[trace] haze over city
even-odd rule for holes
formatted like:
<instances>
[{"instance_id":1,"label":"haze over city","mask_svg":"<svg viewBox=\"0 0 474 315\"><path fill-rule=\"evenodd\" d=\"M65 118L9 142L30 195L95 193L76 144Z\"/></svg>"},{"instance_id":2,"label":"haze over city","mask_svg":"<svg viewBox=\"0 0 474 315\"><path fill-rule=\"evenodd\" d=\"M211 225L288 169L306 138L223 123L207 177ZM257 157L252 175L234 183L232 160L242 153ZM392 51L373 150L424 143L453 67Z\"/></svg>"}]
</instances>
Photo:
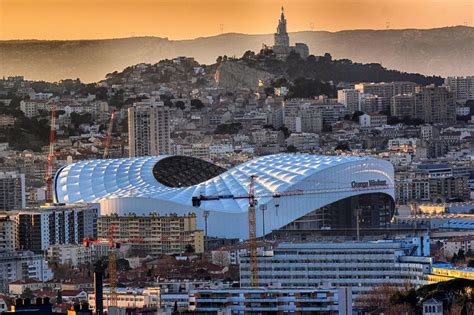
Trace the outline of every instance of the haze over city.
<instances>
[{"instance_id":1,"label":"haze over city","mask_svg":"<svg viewBox=\"0 0 474 315\"><path fill-rule=\"evenodd\" d=\"M15 39L91 39L120 38L134 36L156 36L174 39L188 39L225 33L266 34L274 32L274 20L283 4L287 10L289 19L288 28L293 32L308 30L336 31L358 29L375 29L434 28L460 25L473 26L474 2L470 0L304 0L289 1L269 0L260 1L246 0L228 0L224 1L212 0L112 0L108 1L100 0L1 0L0 5L0 40Z\"/></svg>"}]
</instances>

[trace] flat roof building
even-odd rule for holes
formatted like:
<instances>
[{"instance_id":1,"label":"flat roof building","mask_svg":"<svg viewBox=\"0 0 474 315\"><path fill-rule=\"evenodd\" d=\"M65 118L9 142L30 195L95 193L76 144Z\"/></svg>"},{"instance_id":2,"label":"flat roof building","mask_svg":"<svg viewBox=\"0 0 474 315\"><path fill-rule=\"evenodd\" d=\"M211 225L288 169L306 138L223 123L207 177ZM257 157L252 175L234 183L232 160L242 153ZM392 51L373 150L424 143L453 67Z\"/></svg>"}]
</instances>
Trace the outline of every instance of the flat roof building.
<instances>
[{"instance_id":1,"label":"flat roof building","mask_svg":"<svg viewBox=\"0 0 474 315\"><path fill-rule=\"evenodd\" d=\"M272 250L258 256L258 284L262 286L272 286L279 285L286 288L299 287L311 287L319 285L326 285L338 288L351 288L355 298L362 296L376 287L387 283L402 288L408 283L416 287L428 284L428 276L431 272L432 258L428 257L429 253L429 236L416 237L397 240L365 242L287 243L283 243ZM241 257L240 272L240 284L245 287L250 285L250 257Z\"/></svg>"}]
</instances>

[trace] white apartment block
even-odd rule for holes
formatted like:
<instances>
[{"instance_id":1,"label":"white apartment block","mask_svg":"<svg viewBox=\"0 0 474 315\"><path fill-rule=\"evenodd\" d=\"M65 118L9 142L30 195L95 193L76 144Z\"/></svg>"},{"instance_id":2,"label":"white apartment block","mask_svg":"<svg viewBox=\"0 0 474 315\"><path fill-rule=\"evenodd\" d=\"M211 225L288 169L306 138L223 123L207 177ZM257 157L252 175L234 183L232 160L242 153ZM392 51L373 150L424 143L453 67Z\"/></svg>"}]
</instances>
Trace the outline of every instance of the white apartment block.
<instances>
[{"instance_id":1,"label":"white apartment block","mask_svg":"<svg viewBox=\"0 0 474 315\"><path fill-rule=\"evenodd\" d=\"M0 252L12 252L16 250L17 246L17 226L14 220L7 216L0 216Z\"/></svg>"},{"instance_id":2,"label":"white apartment block","mask_svg":"<svg viewBox=\"0 0 474 315\"><path fill-rule=\"evenodd\" d=\"M128 109L129 151L130 157L160 155L171 154L170 125L170 113L169 108L165 107L163 102L152 99L146 101L138 102Z\"/></svg>"},{"instance_id":3,"label":"white apartment block","mask_svg":"<svg viewBox=\"0 0 474 315\"><path fill-rule=\"evenodd\" d=\"M373 127L379 127L383 126L387 124L387 116L383 115L371 114L373 115L366 114L362 114L364 115L359 116L359 123L360 127L364 128Z\"/></svg>"},{"instance_id":4,"label":"white apartment block","mask_svg":"<svg viewBox=\"0 0 474 315\"><path fill-rule=\"evenodd\" d=\"M90 264L95 262L101 258L107 256L109 251L109 244L103 243L105 244L92 244L88 247L81 245L64 244L62 245L53 245L48 248L48 259L57 263L61 265L68 265L74 267L85 264Z\"/></svg>"},{"instance_id":5,"label":"white apartment block","mask_svg":"<svg viewBox=\"0 0 474 315\"><path fill-rule=\"evenodd\" d=\"M313 243L284 243L270 251L258 256L258 285L263 286L280 285L285 288L304 287L311 287L322 285L339 288L351 288L355 298L371 291L375 287L388 282L395 286L404 287L407 282L416 287L428 284L428 275L431 271L432 258L428 257L429 253L429 236L409 238L402 240L396 240L369 242ZM250 257L241 257L240 272L240 284L244 287L250 286Z\"/></svg>"},{"instance_id":6,"label":"white apartment block","mask_svg":"<svg viewBox=\"0 0 474 315\"><path fill-rule=\"evenodd\" d=\"M50 281L53 277L52 269L49 269L48 264L42 255L37 255L30 251L17 251L15 252L8 252L0 253L0 290L4 291L8 289L8 285L9 283L17 280L30 278L42 281Z\"/></svg>"}]
</instances>

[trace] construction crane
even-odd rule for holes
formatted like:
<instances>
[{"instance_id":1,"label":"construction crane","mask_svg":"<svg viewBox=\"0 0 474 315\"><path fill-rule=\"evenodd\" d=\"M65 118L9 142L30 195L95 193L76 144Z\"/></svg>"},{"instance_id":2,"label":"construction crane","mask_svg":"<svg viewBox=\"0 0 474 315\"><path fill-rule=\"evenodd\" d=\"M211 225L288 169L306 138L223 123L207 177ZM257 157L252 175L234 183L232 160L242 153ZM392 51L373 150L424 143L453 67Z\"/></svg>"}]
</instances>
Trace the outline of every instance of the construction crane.
<instances>
[{"instance_id":1,"label":"construction crane","mask_svg":"<svg viewBox=\"0 0 474 315\"><path fill-rule=\"evenodd\" d=\"M256 230L256 212L257 198L278 198L294 196L302 196L314 194L333 193L352 191L364 191L379 190L382 188L394 188L390 185L359 187L350 187L326 189L300 190L295 190L278 193L271 193L256 195L255 192L255 180L258 176L252 175L250 176L248 195L217 195L209 196L201 195L192 197L192 205L195 207L200 207L203 201L215 201L223 199L232 199L236 200L243 199L248 199L248 209L249 239L250 265L251 276L250 277L250 284L254 287L258 286L258 266L257 253ZM357 221L359 218L359 209L357 215ZM274 206L278 209L278 203ZM208 212L208 210L203 211Z\"/></svg>"},{"instance_id":2,"label":"construction crane","mask_svg":"<svg viewBox=\"0 0 474 315\"><path fill-rule=\"evenodd\" d=\"M93 239L87 238L83 240L83 246L88 247L92 244L109 244L108 261L109 287L110 288L109 297L109 301L108 306L117 307L117 283L118 279L117 274L117 252L120 247L122 243L133 243L142 242L145 240L142 238L132 238L124 240L116 241L114 237L116 229L116 224L110 224L108 231L108 239Z\"/></svg>"},{"instance_id":3,"label":"construction crane","mask_svg":"<svg viewBox=\"0 0 474 315\"><path fill-rule=\"evenodd\" d=\"M107 131L105 142L103 157L103 159L107 159L109 156L109 150L112 138L112 134L113 126L115 118L115 108L111 113L109 124Z\"/></svg>"},{"instance_id":4,"label":"construction crane","mask_svg":"<svg viewBox=\"0 0 474 315\"><path fill-rule=\"evenodd\" d=\"M119 248L119 244L116 244L114 241L115 227L114 223L109 227L108 236L109 249L108 258L109 285L110 290L109 295L109 306L116 307L117 305L117 263L116 261L117 257L116 252L116 248Z\"/></svg>"},{"instance_id":5,"label":"construction crane","mask_svg":"<svg viewBox=\"0 0 474 315\"><path fill-rule=\"evenodd\" d=\"M258 266L257 253L256 230L256 212L255 207L257 202L255 198L254 189L254 183L256 176L251 174L250 178L248 200L249 205L248 208L248 213L249 235L249 240L250 262L250 268L251 274L250 283L252 287L258 287Z\"/></svg>"},{"instance_id":6,"label":"construction crane","mask_svg":"<svg viewBox=\"0 0 474 315\"><path fill-rule=\"evenodd\" d=\"M49 153L48 153L46 165L45 170L45 174L44 178L46 185L46 202L49 203L53 202L53 172L55 161L54 151L55 141L55 136L56 114L56 106L53 104L51 107L50 131Z\"/></svg>"}]
</instances>

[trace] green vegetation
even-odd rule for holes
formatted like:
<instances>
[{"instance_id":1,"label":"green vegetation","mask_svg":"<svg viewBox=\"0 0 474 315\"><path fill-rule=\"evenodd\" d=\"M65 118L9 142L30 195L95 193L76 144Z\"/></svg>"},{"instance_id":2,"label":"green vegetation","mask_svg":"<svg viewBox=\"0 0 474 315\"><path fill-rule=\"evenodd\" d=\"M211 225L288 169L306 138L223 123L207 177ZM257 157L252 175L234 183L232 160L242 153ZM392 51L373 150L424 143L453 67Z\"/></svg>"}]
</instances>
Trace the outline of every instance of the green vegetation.
<instances>
[{"instance_id":1,"label":"green vegetation","mask_svg":"<svg viewBox=\"0 0 474 315\"><path fill-rule=\"evenodd\" d=\"M365 64L359 63L355 63L348 59L333 60L331 55L327 53L323 56L310 56L306 59L302 59L297 53L291 53L286 60L280 60L276 58L271 49L263 49L257 54L247 51L240 60L250 66L260 70L266 71L280 78L272 82L269 86L265 87L265 93L272 96L274 87L286 86L290 89L288 97L311 97L323 94L333 97L337 96L335 85L339 82L376 82L409 81L423 85L434 84L439 85L443 84L443 78L436 76L426 76L414 73L407 73L394 70L389 70L376 63Z\"/></svg>"},{"instance_id":2,"label":"green vegetation","mask_svg":"<svg viewBox=\"0 0 474 315\"><path fill-rule=\"evenodd\" d=\"M41 151L41 148L49 143L49 137L50 129L49 120L44 118L34 118L30 119L24 116L20 111L21 115L16 116L17 120L14 125L14 126L3 130L0 134L0 142L8 142L11 148L19 151L26 150Z\"/></svg>"},{"instance_id":3,"label":"green vegetation","mask_svg":"<svg viewBox=\"0 0 474 315\"><path fill-rule=\"evenodd\" d=\"M445 314L457 314L464 315L473 314L474 310L474 281L466 279L453 279L453 280L431 284L422 287L417 290L411 287L407 287L402 290L387 284L375 289L369 294L357 301L357 306L367 312L373 314L378 314L383 313L387 315L392 315L406 314L410 315L421 314L421 307L423 302L432 298L442 302L444 308Z\"/></svg>"},{"instance_id":4,"label":"green vegetation","mask_svg":"<svg viewBox=\"0 0 474 315\"><path fill-rule=\"evenodd\" d=\"M199 110L205 107L204 106L204 105L202 101L198 99L192 99L190 103L192 108Z\"/></svg>"},{"instance_id":5,"label":"green vegetation","mask_svg":"<svg viewBox=\"0 0 474 315\"><path fill-rule=\"evenodd\" d=\"M80 124L91 123L92 121L92 115L89 113L82 114L74 113L74 112L70 114L71 122L73 125L74 123L75 128L78 128Z\"/></svg>"},{"instance_id":6,"label":"green vegetation","mask_svg":"<svg viewBox=\"0 0 474 315\"><path fill-rule=\"evenodd\" d=\"M222 124L218 125L214 132L216 134L237 134L242 127L242 124L240 123L229 123L227 124Z\"/></svg>"}]
</instances>

